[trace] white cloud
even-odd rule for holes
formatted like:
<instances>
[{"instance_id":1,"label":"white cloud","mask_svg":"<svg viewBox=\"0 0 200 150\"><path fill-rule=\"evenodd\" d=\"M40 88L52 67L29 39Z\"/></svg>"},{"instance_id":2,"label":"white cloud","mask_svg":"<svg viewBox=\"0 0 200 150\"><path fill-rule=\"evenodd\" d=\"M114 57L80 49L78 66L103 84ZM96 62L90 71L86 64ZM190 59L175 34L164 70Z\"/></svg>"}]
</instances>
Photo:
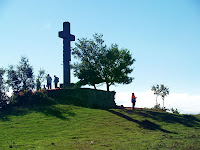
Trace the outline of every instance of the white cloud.
<instances>
[{"instance_id":1,"label":"white cloud","mask_svg":"<svg viewBox=\"0 0 200 150\"><path fill-rule=\"evenodd\" d=\"M199 114L200 112L200 95L193 96L186 93L172 93L166 97L164 101L166 109L167 108L176 108L183 114ZM145 92L140 92L136 93L135 91L136 98L137 96L136 103L136 107L145 108L143 107L149 108L151 108L155 105L156 101L156 97L151 90L149 90ZM131 101L131 92L117 92L115 102L116 100L117 105L132 106ZM161 105L162 107L163 103L163 102L161 98L158 98L158 103L162 104Z\"/></svg>"}]
</instances>

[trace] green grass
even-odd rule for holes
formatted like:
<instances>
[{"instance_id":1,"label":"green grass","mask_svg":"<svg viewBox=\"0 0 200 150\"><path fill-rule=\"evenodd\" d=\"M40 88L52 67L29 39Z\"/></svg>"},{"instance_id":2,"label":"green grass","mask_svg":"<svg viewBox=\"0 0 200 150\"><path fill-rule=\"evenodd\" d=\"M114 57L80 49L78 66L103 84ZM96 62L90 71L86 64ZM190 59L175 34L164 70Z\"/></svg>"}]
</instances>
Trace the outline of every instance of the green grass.
<instances>
[{"instance_id":1,"label":"green grass","mask_svg":"<svg viewBox=\"0 0 200 150\"><path fill-rule=\"evenodd\" d=\"M157 112L152 110L143 110L131 111L115 109L106 110L94 109L80 107L68 105L51 105L53 106L37 107L31 109L25 108L19 108L10 112L1 112L0 117L0 150L15 149L24 150L34 149L43 150L57 150L80 149L88 149L86 150L95 149L113 149L126 150L131 149L135 150L140 149L161 149L200 150L200 115L178 115L161 112Z\"/></svg>"}]
</instances>

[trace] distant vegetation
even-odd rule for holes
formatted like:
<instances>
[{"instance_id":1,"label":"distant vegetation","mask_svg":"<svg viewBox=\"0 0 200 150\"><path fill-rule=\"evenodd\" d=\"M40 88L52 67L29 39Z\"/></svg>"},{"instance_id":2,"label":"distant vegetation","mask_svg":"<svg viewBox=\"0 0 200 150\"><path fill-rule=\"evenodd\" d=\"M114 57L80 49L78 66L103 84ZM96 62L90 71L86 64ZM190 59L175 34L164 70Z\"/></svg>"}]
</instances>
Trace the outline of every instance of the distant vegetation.
<instances>
[{"instance_id":1,"label":"distant vegetation","mask_svg":"<svg viewBox=\"0 0 200 150\"><path fill-rule=\"evenodd\" d=\"M164 104L164 100L167 95L169 95L169 88L165 86L163 85L165 84L158 85L158 83L155 87L154 84L151 89L154 93L155 96L156 94L156 106L160 105L157 103L157 100L158 96L162 96L161 97L163 101L163 109L162 107L163 111L165 109Z\"/></svg>"},{"instance_id":2,"label":"distant vegetation","mask_svg":"<svg viewBox=\"0 0 200 150\"><path fill-rule=\"evenodd\" d=\"M173 113L177 114L181 113L177 110L179 109L173 108L169 109L164 107L164 99L168 94L169 96L169 88L165 86L163 85L165 84L158 85L157 83L156 87L154 84L151 89L154 93L155 96L156 94L156 106L155 104L154 109L160 109L160 110L162 109L164 111L171 111ZM157 99L160 95L163 101L163 107L161 108L160 104L157 102Z\"/></svg>"}]
</instances>

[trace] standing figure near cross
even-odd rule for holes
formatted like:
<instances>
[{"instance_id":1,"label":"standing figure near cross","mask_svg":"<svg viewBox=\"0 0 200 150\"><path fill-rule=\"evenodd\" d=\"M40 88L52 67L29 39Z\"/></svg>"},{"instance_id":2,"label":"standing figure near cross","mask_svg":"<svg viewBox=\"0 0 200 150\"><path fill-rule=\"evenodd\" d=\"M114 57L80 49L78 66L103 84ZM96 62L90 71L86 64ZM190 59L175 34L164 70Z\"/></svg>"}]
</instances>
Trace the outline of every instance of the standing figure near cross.
<instances>
[{"instance_id":1,"label":"standing figure near cross","mask_svg":"<svg viewBox=\"0 0 200 150\"><path fill-rule=\"evenodd\" d=\"M63 81L64 87L69 86L70 84L70 69L71 53L71 48L70 43L71 41L75 41L75 36L71 34L70 33L70 23L68 22L64 22L63 25L63 31L60 31L58 36L61 38L63 38Z\"/></svg>"}]
</instances>

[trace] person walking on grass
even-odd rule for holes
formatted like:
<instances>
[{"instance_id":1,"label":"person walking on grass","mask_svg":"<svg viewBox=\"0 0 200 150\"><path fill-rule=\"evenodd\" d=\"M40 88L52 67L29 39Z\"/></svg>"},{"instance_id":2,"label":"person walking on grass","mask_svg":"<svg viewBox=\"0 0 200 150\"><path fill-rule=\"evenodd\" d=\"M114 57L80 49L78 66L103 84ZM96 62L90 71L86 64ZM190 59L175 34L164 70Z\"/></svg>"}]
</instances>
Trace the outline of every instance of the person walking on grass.
<instances>
[{"instance_id":1,"label":"person walking on grass","mask_svg":"<svg viewBox=\"0 0 200 150\"><path fill-rule=\"evenodd\" d=\"M52 78L51 78L49 74L47 76L47 88L50 89L51 89Z\"/></svg>"},{"instance_id":2,"label":"person walking on grass","mask_svg":"<svg viewBox=\"0 0 200 150\"><path fill-rule=\"evenodd\" d=\"M132 104L132 108L134 111L135 107L136 100L137 96L136 98L133 92L132 95L132 100L131 98Z\"/></svg>"}]
</instances>

